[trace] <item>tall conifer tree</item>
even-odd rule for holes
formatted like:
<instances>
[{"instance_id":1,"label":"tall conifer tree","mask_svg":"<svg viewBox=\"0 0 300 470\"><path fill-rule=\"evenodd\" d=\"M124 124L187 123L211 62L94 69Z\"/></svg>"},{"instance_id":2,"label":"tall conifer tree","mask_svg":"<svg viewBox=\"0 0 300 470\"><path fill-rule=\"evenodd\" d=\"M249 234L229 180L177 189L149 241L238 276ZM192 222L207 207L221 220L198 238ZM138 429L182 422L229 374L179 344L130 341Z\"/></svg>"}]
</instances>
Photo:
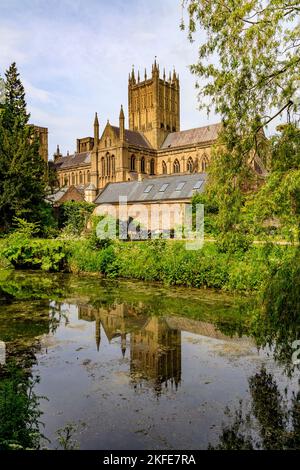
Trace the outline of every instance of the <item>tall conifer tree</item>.
<instances>
[{"instance_id":1,"label":"tall conifer tree","mask_svg":"<svg viewBox=\"0 0 300 470\"><path fill-rule=\"evenodd\" d=\"M10 229L14 217L21 217L30 221L39 221L44 204L45 186L45 165L39 154L39 144L34 132L34 128L28 124L30 115L27 113L24 88L19 77L16 65L14 62L5 73L5 100L0 117L0 224L3 229Z\"/></svg>"}]
</instances>

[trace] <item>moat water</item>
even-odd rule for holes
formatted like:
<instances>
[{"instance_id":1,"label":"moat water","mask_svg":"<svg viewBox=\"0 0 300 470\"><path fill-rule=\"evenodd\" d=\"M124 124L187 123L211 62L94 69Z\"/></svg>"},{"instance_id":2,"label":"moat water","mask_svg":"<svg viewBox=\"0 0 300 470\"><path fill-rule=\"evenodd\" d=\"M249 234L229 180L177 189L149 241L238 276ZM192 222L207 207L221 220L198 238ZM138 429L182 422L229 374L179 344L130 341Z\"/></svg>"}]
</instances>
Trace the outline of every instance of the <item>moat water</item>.
<instances>
[{"instance_id":1,"label":"moat water","mask_svg":"<svg viewBox=\"0 0 300 470\"><path fill-rule=\"evenodd\" d=\"M25 358L33 376L41 379L35 386L35 394L48 398L40 400L42 432L50 440L43 445L49 448L58 448L57 431L69 424L73 425L72 438L81 449L205 449L212 447L238 448L244 442L244 448L249 441L254 448L282 448L282 441L289 434L288 447L298 447L300 442L298 419L300 415L299 369L276 357L276 343L263 348L258 346L255 335L249 329L252 300L205 290L165 287L158 285L112 280L102 280L97 277L48 274L29 272L12 272L1 275L1 286L14 296L14 300L0 304L0 362L6 363L13 358Z\"/></svg>"}]
</instances>

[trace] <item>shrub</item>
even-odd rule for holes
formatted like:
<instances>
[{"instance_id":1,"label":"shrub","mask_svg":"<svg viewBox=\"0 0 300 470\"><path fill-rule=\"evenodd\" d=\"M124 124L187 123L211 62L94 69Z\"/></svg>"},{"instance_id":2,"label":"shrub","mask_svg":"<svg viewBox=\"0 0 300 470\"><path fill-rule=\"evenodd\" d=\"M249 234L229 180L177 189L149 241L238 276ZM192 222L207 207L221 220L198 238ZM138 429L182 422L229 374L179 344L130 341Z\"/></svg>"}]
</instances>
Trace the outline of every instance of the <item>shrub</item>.
<instances>
[{"instance_id":1,"label":"shrub","mask_svg":"<svg viewBox=\"0 0 300 470\"><path fill-rule=\"evenodd\" d=\"M80 235L85 228L92 213L96 205L84 201L80 202L73 201L69 201L62 204L59 208L58 221L59 219L59 227L62 228L68 227L70 232L76 235Z\"/></svg>"},{"instance_id":2,"label":"shrub","mask_svg":"<svg viewBox=\"0 0 300 470\"><path fill-rule=\"evenodd\" d=\"M100 272L101 260L101 252L97 249L91 249L88 244L89 243L85 240L75 241L68 241L66 252L67 252L67 260L68 270L74 273L85 272Z\"/></svg>"},{"instance_id":3,"label":"shrub","mask_svg":"<svg viewBox=\"0 0 300 470\"><path fill-rule=\"evenodd\" d=\"M217 238L217 244L218 250L222 253L235 253L239 252L243 253L249 250L253 242L253 238L249 235L241 232L230 231L230 232L220 234Z\"/></svg>"},{"instance_id":4,"label":"shrub","mask_svg":"<svg viewBox=\"0 0 300 470\"><path fill-rule=\"evenodd\" d=\"M38 397L34 392L34 387L38 379L34 380L27 376L24 371L13 364L9 364L5 369L5 376L1 378L0 385L0 449L39 449L42 436L39 430L41 412L39 408L39 402L42 397Z\"/></svg>"},{"instance_id":5,"label":"shrub","mask_svg":"<svg viewBox=\"0 0 300 470\"><path fill-rule=\"evenodd\" d=\"M8 260L15 268L35 269L39 268L46 271L58 271L65 268L66 258L66 254L64 244L62 241L51 239L32 239L22 235L20 232L16 232L7 238L6 242L1 247L0 257L2 256Z\"/></svg>"}]
</instances>

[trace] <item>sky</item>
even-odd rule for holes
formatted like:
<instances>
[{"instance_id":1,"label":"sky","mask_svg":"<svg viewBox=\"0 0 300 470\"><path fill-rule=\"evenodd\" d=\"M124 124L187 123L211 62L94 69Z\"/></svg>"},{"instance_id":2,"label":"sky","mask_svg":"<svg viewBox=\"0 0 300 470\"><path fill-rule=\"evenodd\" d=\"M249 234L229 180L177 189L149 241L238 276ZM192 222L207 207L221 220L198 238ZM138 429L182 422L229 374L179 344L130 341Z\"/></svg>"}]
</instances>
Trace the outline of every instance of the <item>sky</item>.
<instances>
[{"instance_id":1,"label":"sky","mask_svg":"<svg viewBox=\"0 0 300 470\"><path fill-rule=\"evenodd\" d=\"M191 44L187 38L187 33L180 30L180 23L182 16L181 0L0 0L0 76L4 76L5 70L15 61L25 88L28 107L32 123L49 128L49 157L53 154L58 143L63 154L75 151L76 138L93 135L94 112L98 112L101 132L109 118L112 124L118 125L120 105L124 106L127 127L128 75L134 64L136 72L139 68L143 77L145 66L149 74L156 55L162 72L165 66L167 74L174 67L180 76L181 96L181 130L217 122L218 118L212 114L208 119L206 111L198 111L197 91L195 87L196 79L189 70L189 65L197 61L197 43Z\"/></svg>"}]
</instances>

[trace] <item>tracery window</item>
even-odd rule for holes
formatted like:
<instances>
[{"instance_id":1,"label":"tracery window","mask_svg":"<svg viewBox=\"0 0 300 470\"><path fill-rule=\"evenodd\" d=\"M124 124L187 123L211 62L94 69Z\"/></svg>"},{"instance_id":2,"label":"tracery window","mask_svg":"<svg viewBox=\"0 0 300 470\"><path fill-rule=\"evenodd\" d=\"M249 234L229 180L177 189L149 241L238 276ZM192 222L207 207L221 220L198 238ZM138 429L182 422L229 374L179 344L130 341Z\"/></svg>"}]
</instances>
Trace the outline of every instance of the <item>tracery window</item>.
<instances>
[{"instance_id":1,"label":"tracery window","mask_svg":"<svg viewBox=\"0 0 300 470\"><path fill-rule=\"evenodd\" d=\"M194 168L194 165L193 160L190 156L187 162L187 171L190 173L192 173Z\"/></svg>"},{"instance_id":2,"label":"tracery window","mask_svg":"<svg viewBox=\"0 0 300 470\"><path fill-rule=\"evenodd\" d=\"M180 164L178 160L179 159L175 159L174 163L173 164L173 173L180 173Z\"/></svg>"}]
</instances>

